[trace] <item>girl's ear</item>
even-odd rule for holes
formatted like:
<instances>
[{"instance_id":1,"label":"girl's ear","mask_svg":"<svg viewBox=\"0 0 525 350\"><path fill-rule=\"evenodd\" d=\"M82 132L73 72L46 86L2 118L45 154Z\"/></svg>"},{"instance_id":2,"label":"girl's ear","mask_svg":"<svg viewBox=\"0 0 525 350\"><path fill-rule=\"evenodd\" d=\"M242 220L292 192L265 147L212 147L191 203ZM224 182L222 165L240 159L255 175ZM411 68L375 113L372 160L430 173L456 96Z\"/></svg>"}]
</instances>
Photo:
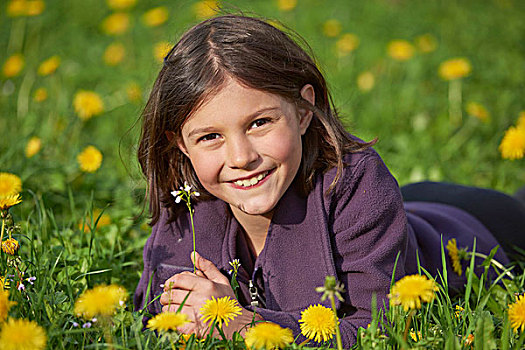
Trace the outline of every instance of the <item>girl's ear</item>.
<instances>
[{"instance_id":1,"label":"girl's ear","mask_svg":"<svg viewBox=\"0 0 525 350\"><path fill-rule=\"evenodd\" d=\"M188 156L187 150L183 142L182 138L178 138L176 142L179 149L187 156ZM176 138L176 136L175 132L171 131L165 131L165 135L170 143Z\"/></svg>"},{"instance_id":2,"label":"girl's ear","mask_svg":"<svg viewBox=\"0 0 525 350\"><path fill-rule=\"evenodd\" d=\"M299 110L300 124L301 135L304 135L306 131L309 126L313 116L313 110L300 108ZM302 98L310 103L310 104L315 105L315 92L313 86L309 84L307 84L301 89L300 93Z\"/></svg>"}]
</instances>

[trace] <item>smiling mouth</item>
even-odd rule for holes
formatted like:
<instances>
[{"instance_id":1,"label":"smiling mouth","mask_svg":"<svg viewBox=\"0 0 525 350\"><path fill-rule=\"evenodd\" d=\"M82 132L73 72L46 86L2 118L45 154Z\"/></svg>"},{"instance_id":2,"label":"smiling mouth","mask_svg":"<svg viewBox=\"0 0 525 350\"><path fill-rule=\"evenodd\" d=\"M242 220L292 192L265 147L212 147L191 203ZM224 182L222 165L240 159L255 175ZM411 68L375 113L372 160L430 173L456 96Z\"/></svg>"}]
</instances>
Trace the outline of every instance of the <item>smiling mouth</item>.
<instances>
[{"instance_id":1,"label":"smiling mouth","mask_svg":"<svg viewBox=\"0 0 525 350\"><path fill-rule=\"evenodd\" d=\"M233 181L233 183L237 186L247 188L247 187L251 187L256 185L261 181L265 179L272 171L273 170L269 170L259 174L256 176L249 178L241 180Z\"/></svg>"}]
</instances>

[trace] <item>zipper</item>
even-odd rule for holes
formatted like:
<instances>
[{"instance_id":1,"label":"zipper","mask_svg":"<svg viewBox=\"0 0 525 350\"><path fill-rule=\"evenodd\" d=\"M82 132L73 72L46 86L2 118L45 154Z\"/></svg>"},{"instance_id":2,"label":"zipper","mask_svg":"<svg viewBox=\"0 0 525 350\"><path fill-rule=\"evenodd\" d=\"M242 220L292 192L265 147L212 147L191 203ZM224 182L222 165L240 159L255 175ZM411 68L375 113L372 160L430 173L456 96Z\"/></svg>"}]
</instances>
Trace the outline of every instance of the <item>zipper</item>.
<instances>
[{"instance_id":1,"label":"zipper","mask_svg":"<svg viewBox=\"0 0 525 350\"><path fill-rule=\"evenodd\" d=\"M250 278L249 283L249 291L251 300L250 304L255 307L258 307L259 305L259 300L258 302L259 296L258 291L252 280Z\"/></svg>"}]
</instances>

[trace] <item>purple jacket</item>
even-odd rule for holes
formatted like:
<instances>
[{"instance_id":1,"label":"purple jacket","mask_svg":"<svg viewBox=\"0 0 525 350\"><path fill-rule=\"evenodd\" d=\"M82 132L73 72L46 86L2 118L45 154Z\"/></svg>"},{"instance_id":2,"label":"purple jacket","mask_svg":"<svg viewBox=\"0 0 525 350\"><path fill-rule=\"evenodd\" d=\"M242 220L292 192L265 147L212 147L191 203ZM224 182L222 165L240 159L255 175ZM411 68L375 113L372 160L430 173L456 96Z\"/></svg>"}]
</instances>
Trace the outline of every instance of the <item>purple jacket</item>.
<instances>
[{"instance_id":1,"label":"purple jacket","mask_svg":"<svg viewBox=\"0 0 525 350\"><path fill-rule=\"evenodd\" d=\"M400 253L395 279L417 272L416 253L424 268L434 275L441 270L441 235L445 246L450 238L456 238L459 246L471 246L476 236L477 251L487 253L498 244L488 230L476 219L462 210L442 204L415 202L403 204L398 185L377 153L371 149L345 155L346 168L334 191L324 195L335 176L335 168L317 178L313 191L306 197L301 196L292 184L275 209L264 248L256 260L252 277L240 272L241 295L238 300L248 309L253 309L249 304L248 278L257 282L264 293L266 306L257 308L257 312L265 319L292 329L295 336L300 334L299 324L300 312L310 305L320 303L320 295L314 288L324 284L325 276L332 275L345 285L344 302L336 302L341 319L340 325L344 346L348 347L355 342L358 328L367 326L371 319L371 299L374 292L377 296L378 306L388 302L386 296L389 291L396 256ZM144 307L148 283L153 272L152 286L153 296L161 293L160 285L174 274L191 267L192 236L188 215L182 215L174 222L167 224L165 212L154 228L144 248L144 270L135 294L134 302L137 309ZM219 200L198 203L195 207L196 251L216 264L225 275L230 269L229 262L238 257L241 243L239 225L230 213L228 205ZM448 269L449 286L460 289L466 281ZM157 299L148 309L154 314L160 312L161 306ZM495 256L501 263L508 263L508 259L502 251ZM299 336L299 343L306 338Z\"/></svg>"}]
</instances>

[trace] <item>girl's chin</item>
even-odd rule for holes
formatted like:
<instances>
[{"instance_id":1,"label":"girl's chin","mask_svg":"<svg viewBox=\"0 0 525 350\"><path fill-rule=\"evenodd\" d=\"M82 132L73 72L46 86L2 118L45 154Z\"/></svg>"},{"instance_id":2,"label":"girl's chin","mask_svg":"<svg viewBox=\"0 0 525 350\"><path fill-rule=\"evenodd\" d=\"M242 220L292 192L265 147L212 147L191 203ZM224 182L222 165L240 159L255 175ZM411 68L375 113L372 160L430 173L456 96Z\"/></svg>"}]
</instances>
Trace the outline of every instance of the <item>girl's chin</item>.
<instances>
[{"instance_id":1,"label":"girl's chin","mask_svg":"<svg viewBox=\"0 0 525 350\"><path fill-rule=\"evenodd\" d=\"M264 215L269 213L273 211L273 207L265 206L256 206L243 203L238 204L240 205L236 205L237 208L245 214L250 215Z\"/></svg>"}]
</instances>

